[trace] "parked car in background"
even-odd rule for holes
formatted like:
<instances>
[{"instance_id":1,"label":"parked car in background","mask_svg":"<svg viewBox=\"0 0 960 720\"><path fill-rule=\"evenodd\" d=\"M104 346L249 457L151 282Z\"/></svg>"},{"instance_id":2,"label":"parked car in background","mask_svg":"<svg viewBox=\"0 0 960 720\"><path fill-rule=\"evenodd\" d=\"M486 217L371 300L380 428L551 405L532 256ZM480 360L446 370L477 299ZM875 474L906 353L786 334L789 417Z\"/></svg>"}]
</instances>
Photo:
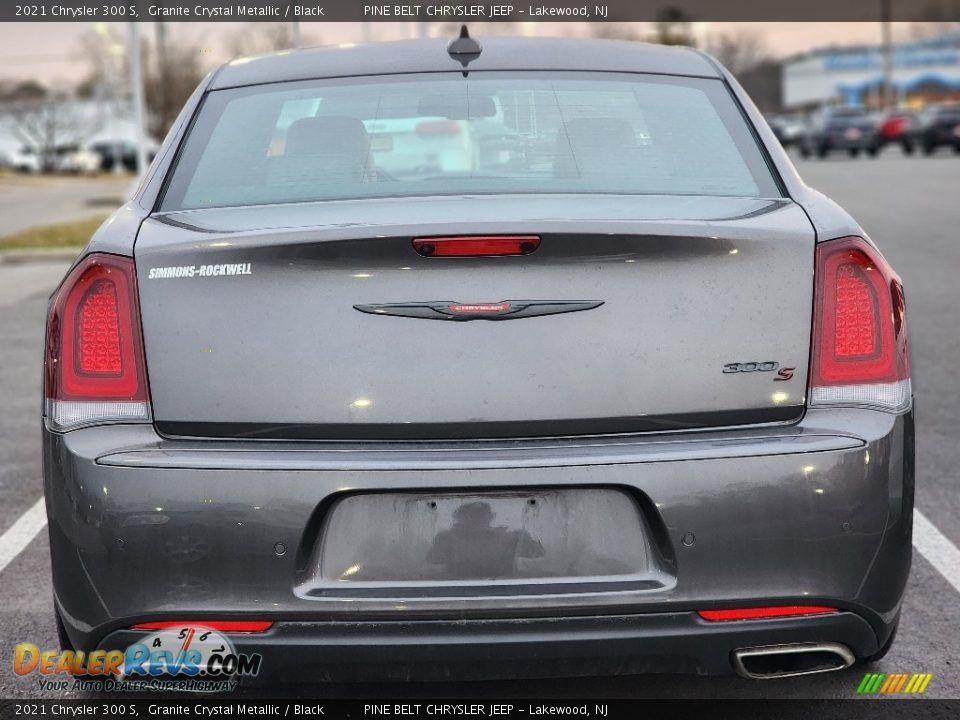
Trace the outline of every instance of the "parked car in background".
<instances>
[{"instance_id":1,"label":"parked car in background","mask_svg":"<svg viewBox=\"0 0 960 720\"><path fill-rule=\"evenodd\" d=\"M471 172L474 168L474 153L467 121L449 119L441 117L405 117L393 119L372 119L364 123L369 139L370 149L378 174L395 178L424 177L452 172Z\"/></svg>"},{"instance_id":2,"label":"parked car in background","mask_svg":"<svg viewBox=\"0 0 960 720\"><path fill-rule=\"evenodd\" d=\"M100 159L100 169L104 171L113 171L119 162L122 169L128 172L135 172L137 168L137 144L127 141L119 141L104 140L94 142L89 145L89 150L97 154ZM156 144L149 139L146 144L147 150L147 163L151 162L157 150Z\"/></svg>"},{"instance_id":3,"label":"parked car in background","mask_svg":"<svg viewBox=\"0 0 960 720\"><path fill-rule=\"evenodd\" d=\"M516 132L503 124L502 111L491 107L493 114L490 118L476 119L472 122L435 116L407 117L392 119L373 119L364 122L369 138L371 154L379 175L396 179L477 172L504 167L518 158L521 151L521 140Z\"/></svg>"},{"instance_id":4,"label":"parked car in background","mask_svg":"<svg viewBox=\"0 0 960 720\"><path fill-rule=\"evenodd\" d=\"M880 134L883 145L898 144L905 153L910 154L914 153L915 145L912 134L917 120L917 114L913 111L897 109L889 111L881 115L878 121Z\"/></svg>"},{"instance_id":5,"label":"parked car in background","mask_svg":"<svg viewBox=\"0 0 960 720\"><path fill-rule=\"evenodd\" d=\"M61 172L73 174L93 175L101 172L101 156L95 152L87 148L78 147L65 153L59 163L58 170Z\"/></svg>"},{"instance_id":6,"label":"parked car in background","mask_svg":"<svg viewBox=\"0 0 960 720\"><path fill-rule=\"evenodd\" d=\"M815 115L808 130L804 135L799 145L801 154L805 157L812 155L823 158L835 151L845 151L851 156L858 156L862 150L871 156L876 156L883 144L877 119L865 109L853 107L833 107L825 108Z\"/></svg>"},{"instance_id":7,"label":"parked car in background","mask_svg":"<svg viewBox=\"0 0 960 720\"><path fill-rule=\"evenodd\" d=\"M911 141L922 150L925 154L930 155L938 148L945 145L953 148L955 152L960 153L960 105L934 105L928 107L920 114L911 134Z\"/></svg>"},{"instance_id":8,"label":"parked car in background","mask_svg":"<svg viewBox=\"0 0 960 720\"><path fill-rule=\"evenodd\" d=\"M92 144L88 147L100 157L100 166L102 171L113 171L118 164L125 170L132 171L136 168L136 146L131 143L119 141L99 141Z\"/></svg>"},{"instance_id":9,"label":"parked car in background","mask_svg":"<svg viewBox=\"0 0 960 720\"><path fill-rule=\"evenodd\" d=\"M806 128L803 118L798 116L784 115L768 116L768 122L775 135L784 148L797 145L802 141Z\"/></svg>"},{"instance_id":10,"label":"parked car in background","mask_svg":"<svg viewBox=\"0 0 960 720\"><path fill-rule=\"evenodd\" d=\"M7 159L9 169L21 173L36 173L40 171L40 162L38 154L31 148L26 146L11 145L4 148L3 151Z\"/></svg>"}]
</instances>

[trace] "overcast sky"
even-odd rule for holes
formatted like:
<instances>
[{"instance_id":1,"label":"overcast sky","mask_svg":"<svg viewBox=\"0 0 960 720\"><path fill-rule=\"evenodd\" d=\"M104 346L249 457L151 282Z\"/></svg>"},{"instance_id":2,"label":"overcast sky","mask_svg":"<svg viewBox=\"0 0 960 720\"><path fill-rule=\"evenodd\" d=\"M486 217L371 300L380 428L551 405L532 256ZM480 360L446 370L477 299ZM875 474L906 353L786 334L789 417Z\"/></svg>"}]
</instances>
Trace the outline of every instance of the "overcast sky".
<instances>
[{"instance_id":1,"label":"overcast sky","mask_svg":"<svg viewBox=\"0 0 960 720\"><path fill-rule=\"evenodd\" d=\"M94 25L87 23L0 23L0 79L36 79L46 84L71 83L83 77L88 70L78 49L81 35L94 32ZM880 24L867 22L797 23L760 22L756 23L700 23L695 30L700 34L723 33L735 28L747 28L763 36L772 55L783 56L825 45L879 42ZM228 58L227 39L231 34L257 31L256 24L236 23L169 23L170 36L185 35L202 48L205 66L212 67ZM362 23L302 23L302 34L306 45L359 41L363 35ZM516 29L530 34L557 35L583 34L586 30L583 23L523 23ZM370 23L369 33L375 41L414 36L419 31L415 23ZM153 37L153 23L141 23L144 36ZM895 36L906 36L907 27L895 27ZM118 23L117 31L125 32L124 24Z\"/></svg>"}]
</instances>

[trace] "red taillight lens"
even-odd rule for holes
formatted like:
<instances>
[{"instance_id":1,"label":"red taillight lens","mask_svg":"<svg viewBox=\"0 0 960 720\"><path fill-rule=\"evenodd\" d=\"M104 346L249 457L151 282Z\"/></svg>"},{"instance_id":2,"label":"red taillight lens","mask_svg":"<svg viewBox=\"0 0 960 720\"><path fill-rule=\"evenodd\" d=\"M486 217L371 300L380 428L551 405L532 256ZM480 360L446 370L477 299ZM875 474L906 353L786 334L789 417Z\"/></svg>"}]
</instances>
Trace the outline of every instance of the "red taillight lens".
<instances>
[{"instance_id":1,"label":"red taillight lens","mask_svg":"<svg viewBox=\"0 0 960 720\"><path fill-rule=\"evenodd\" d=\"M76 359L75 366L80 374L88 376L117 377L122 376L121 337L119 322L119 311L116 284L108 280L97 280L87 290L80 302L76 315Z\"/></svg>"},{"instance_id":2,"label":"red taillight lens","mask_svg":"<svg viewBox=\"0 0 960 720\"><path fill-rule=\"evenodd\" d=\"M159 621L142 623L134 625L130 629L152 631L189 626L200 626L227 633L252 633L265 632L273 626L273 621L234 621L212 620L176 620L174 621Z\"/></svg>"},{"instance_id":3,"label":"red taillight lens","mask_svg":"<svg viewBox=\"0 0 960 720\"><path fill-rule=\"evenodd\" d=\"M150 419L149 402L133 259L96 252L88 256L71 271L52 300L48 325L45 384L47 416L53 430L66 430L86 425L115 421L146 421Z\"/></svg>"},{"instance_id":4,"label":"red taillight lens","mask_svg":"<svg viewBox=\"0 0 960 720\"><path fill-rule=\"evenodd\" d=\"M413 240L414 249L424 257L464 257L525 255L533 252L540 246L541 238L537 236L466 236L458 237L419 238Z\"/></svg>"},{"instance_id":5,"label":"red taillight lens","mask_svg":"<svg viewBox=\"0 0 960 720\"><path fill-rule=\"evenodd\" d=\"M703 619L710 621L730 621L811 615L832 614L839 612L836 608L823 606L776 606L772 607L747 608L697 611Z\"/></svg>"},{"instance_id":6,"label":"red taillight lens","mask_svg":"<svg viewBox=\"0 0 960 720\"><path fill-rule=\"evenodd\" d=\"M879 253L861 237L847 237L819 244L816 251L816 287L810 392L810 405L857 405L899 410L909 407L911 393L902 287L899 279Z\"/></svg>"}]
</instances>

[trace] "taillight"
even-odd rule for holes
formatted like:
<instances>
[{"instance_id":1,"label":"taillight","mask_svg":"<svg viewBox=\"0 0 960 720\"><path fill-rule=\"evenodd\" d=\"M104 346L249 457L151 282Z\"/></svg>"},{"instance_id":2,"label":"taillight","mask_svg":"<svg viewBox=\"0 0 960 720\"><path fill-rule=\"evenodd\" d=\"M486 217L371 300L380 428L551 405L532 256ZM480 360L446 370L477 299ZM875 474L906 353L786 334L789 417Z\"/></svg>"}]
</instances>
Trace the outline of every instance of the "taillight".
<instances>
[{"instance_id":1,"label":"taillight","mask_svg":"<svg viewBox=\"0 0 960 720\"><path fill-rule=\"evenodd\" d=\"M912 402L902 284L886 260L861 237L846 237L819 244L816 251L816 286L810 391L810 406L859 406L901 411L908 409Z\"/></svg>"},{"instance_id":2,"label":"taillight","mask_svg":"<svg viewBox=\"0 0 960 720\"><path fill-rule=\"evenodd\" d=\"M133 259L95 252L83 259L69 274L52 300L48 321L45 378L46 416L50 429L62 431L100 423L150 421L151 417Z\"/></svg>"}]
</instances>

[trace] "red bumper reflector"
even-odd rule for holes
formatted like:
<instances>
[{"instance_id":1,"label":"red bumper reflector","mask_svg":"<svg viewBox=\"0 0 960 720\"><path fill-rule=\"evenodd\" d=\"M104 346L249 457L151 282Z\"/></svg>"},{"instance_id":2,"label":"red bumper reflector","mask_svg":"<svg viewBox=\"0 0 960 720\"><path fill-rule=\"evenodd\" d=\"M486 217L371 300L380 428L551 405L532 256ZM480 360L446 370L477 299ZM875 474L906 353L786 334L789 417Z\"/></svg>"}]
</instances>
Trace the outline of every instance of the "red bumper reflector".
<instances>
[{"instance_id":1,"label":"red bumper reflector","mask_svg":"<svg viewBox=\"0 0 960 720\"><path fill-rule=\"evenodd\" d=\"M221 632L234 633L248 633L265 632L273 626L273 621L228 621L206 620L175 620L173 621L159 621L142 623L133 625L131 629L153 631L188 626L200 626L210 628Z\"/></svg>"},{"instance_id":2,"label":"red bumper reflector","mask_svg":"<svg viewBox=\"0 0 960 720\"><path fill-rule=\"evenodd\" d=\"M417 253L425 257L465 257L526 255L535 251L540 246L541 238L537 236L464 236L456 237L421 238L413 240L413 246Z\"/></svg>"},{"instance_id":3,"label":"red bumper reflector","mask_svg":"<svg viewBox=\"0 0 960 720\"><path fill-rule=\"evenodd\" d=\"M830 614L839 612L836 608L823 606L776 606L772 607L748 608L713 610L702 610L697 613L704 619L710 621L724 621L771 618L811 615Z\"/></svg>"}]
</instances>

